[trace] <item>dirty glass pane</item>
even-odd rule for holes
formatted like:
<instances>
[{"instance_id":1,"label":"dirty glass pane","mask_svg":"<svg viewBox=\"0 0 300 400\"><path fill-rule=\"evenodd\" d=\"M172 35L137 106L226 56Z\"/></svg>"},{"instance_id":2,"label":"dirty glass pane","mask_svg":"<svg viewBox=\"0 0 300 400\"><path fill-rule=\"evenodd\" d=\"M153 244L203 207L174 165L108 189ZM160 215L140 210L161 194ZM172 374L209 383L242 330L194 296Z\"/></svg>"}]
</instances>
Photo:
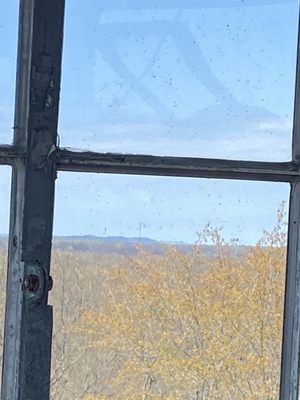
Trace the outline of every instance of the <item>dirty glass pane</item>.
<instances>
[{"instance_id":1,"label":"dirty glass pane","mask_svg":"<svg viewBox=\"0 0 300 400\"><path fill-rule=\"evenodd\" d=\"M16 72L17 41L18 23L18 10L19 0L10 0L1 4L0 19L0 143L12 143L14 112L15 78Z\"/></svg>"},{"instance_id":2,"label":"dirty glass pane","mask_svg":"<svg viewBox=\"0 0 300 400\"><path fill-rule=\"evenodd\" d=\"M9 167L0 166L0 278L0 345L0 381L2 374L2 362L3 340L4 317L5 301L6 278L7 260L8 231L9 219L10 188L10 181L11 171Z\"/></svg>"},{"instance_id":3,"label":"dirty glass pane","mask_svg":"<svg viewBox=\"0 0 300 400\"><path fill-rule=\"evenodd\" d=\"M71 173L60 173L58 179L56 202L52 264L54 286L50 296L50 304L54 304L54 323L51 400L150 399L237 399L278 400L286 243L286 213L289 185L282 184L129 176L93 176Z\"/></svg>"},{"instance_id":4,"label":"dirty glass pane","mask_svg":"<svg viewBox=\"0 0 300 400\"><path fill-rule=\"evenodd\" d=\"M85 1L67 1L61 102L60 125L61 144L105 152L151 153L157 155L166 155L266 160L290 160L291 135L295 73L298 12L298 1L261 0L157 1L114 0L90 1L88 8Z\"/></svg>"}]
</instances>

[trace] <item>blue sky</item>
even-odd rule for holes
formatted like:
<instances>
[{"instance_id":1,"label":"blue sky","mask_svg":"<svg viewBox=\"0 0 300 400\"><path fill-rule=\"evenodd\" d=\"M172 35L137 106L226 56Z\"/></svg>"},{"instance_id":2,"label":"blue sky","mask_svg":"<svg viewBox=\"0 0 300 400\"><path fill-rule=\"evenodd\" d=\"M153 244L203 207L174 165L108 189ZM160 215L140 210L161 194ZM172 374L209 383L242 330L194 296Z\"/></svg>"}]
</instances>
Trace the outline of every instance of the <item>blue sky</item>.
<instances>
[{"instance_id":1,"label":"blue sky","mask_svg":"<svg viewBox=\"0 0 300 400\"><path fill-rule=\"evenodd\" d=\"M66 11L66 23L59 131L61 145L103 151L243 159L282 161L290 158L295 71L296 40L298 19L298 1L245 0L177 1L137 0L103 1L99 0L77 1L68 0ZM253 243L259 236L263 228L269 228L275 221L277 208L281 200L288 200L288 185L167 178L88 175L66 173L58 175L55 223L55 234L85 234L138 236L142 228L142 235L164 240L181 241L194 241L197 232L208 222L222 226L226 238L238 236L243 243ZM11 141L14 88L16 35L17 1L10 1L0 16L0 142ZM8 169L0 168L1 204L7 204ZM7 231L7 205L0 210L0 232Z\"/></svg>"},{"instance_id":2,"label":"blue sky","mask_svg":"<svg viewBox=\"0 0 300 400\"><path fill-rule=\"evenodd\" d=\"M182 8L179 1L171 2L174 6L168 9L159 7L157 1L150 0L138 3L147 3L147 9L125 7L133 1L90 1L91 7L87 8L84 1L67 2L60 126L61 145L89 148L104 151L160 154L263 160L289 160L291 133L295 70L295 61L298 8L297 1L208 1L191 2L205 5L197 8ZM270 3L266 5L248 7L248 5ZM213 7L214 3L226 7Z\"/></svg>"}]
</instances>

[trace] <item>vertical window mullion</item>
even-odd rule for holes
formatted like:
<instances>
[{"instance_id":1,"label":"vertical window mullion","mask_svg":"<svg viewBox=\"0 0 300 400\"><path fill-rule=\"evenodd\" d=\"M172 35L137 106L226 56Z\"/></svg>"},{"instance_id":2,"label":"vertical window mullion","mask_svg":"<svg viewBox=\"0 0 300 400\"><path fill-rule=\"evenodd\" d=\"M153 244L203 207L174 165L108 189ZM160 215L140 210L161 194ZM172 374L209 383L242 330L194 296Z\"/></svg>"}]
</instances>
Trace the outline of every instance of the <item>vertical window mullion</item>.
<instances>
[{"instance_id":1,"label":"vertical window mullion","mask_svg":"<svg viewBox=\"0 0 300 400\"><path fill-rule=\"evenodd\" d=\"M291 190L289 210L288 242L287 249L287 265L284 312L282 352L281 371L280 400L294 400L298 399L299 383L299 351L300 329L300 182L295 182L291 184ZM296 165L300 165L300 29L298 29L298 40L297 61L296 80L293 131L292 160Z\"/></svg>"},{"instance_id":2,"label":"vertical window mullion","mask_svg":"<svg viewBox=\"0 0 300 400\"><path fill-rule=\"evenodd\" d=\"M18 158L13 164L7 288L4 346L2 392L2 400L49 400L51 355L52 315L52 307L48 305L48 291L51 285L50 272L50 262L53 218L54 186L56 176L55 161L55 152L57 140L57 127L61 64L64 8L64 0L20 0L19 43L15 119L14 145L25 153L25 159Z\"/></svg>"},{"instance_id":3,"label":"vertical window mullion","mask_svg":"<svg viewBox=\"0 0 300 400\"><path fill-rule=\"evenodd\" d=\"M281 381L280 400L294 400L298 399L298 373L299 337L300 327L299 323L300 303L300 182L292 184L291 189L289 219L288 238L287 261L286 286L285 293L284 320L283 332Z\"/></svg>"}]
</instances>

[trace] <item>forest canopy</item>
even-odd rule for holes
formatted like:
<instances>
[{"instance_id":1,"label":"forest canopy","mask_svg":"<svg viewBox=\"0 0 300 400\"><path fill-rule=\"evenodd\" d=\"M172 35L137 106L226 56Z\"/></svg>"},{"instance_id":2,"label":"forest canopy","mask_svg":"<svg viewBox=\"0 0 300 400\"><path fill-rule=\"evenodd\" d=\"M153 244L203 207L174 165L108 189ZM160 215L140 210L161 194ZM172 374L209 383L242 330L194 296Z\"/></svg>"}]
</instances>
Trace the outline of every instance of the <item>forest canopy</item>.
<instances>
[{"instance_id":1,"label":"forest canopy","mask_svg":"<svg viewBox=\"0 0 300 400\"><path fill-rule=\"evenodd\" d=\"M255 246L243 247L234 241L228 243L223 240L219 229L208 226L199 234L199 242L187 248L164 243L161 254L154 254L144 245L137 244L136 254L80 252L72 250L55 248L52 257L52 273L54 280L54 287L49 300L54 307L53 355L51 386L51 400L80 399L84 400L127 399L138 400L175 399L206 400L274 400L278 398L279 385L285 274L286 244L286 226L284 213L281 207L278 213L278 222L272 231L265 233ZM5 251L1 250L1 270L5 270ZM207 246L211 246L214 251L207 252Z\"/></svg>"}]
</instances>

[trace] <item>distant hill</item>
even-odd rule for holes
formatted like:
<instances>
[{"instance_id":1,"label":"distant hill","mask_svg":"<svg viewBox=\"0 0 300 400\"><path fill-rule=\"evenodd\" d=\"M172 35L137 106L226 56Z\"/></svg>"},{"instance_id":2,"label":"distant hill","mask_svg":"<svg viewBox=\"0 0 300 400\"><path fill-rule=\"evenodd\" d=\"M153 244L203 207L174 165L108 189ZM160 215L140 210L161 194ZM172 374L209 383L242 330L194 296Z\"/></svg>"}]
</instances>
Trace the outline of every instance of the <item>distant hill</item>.
<instances>
[{"instance_id":1,"label":"distant hill","mask_svg":"<svg viewBox=\"0 0 300 400\"><path fill-rule=\"evenodd\" d=\"M55 236L53 239L53 249L56 250L87 253L88 252L103 254L128 254L133 255L137 253L140 246L152 254L159 255L164 255L165 247L167 245L175 246L185 253L189 253L193 248L193 244L175 243L170 243L158 241L147 237L126 237L120 236L102 237L91 235L75 235L73 236ZM250 247L241 245L232 247L232 251L233 255L238 257ZM215 246L209 245L202 245L203 251L209 256L213 256L216 254L216 250ZM0 249L7 246L7 235L0 235Z\"/></svg>"},{"instance_id":2,"label":"distant hill","mask_svg":"<svg viewBox=\"0 0 300 400\"><path fill-rule=\"evenodd\" d=\"M122 254L123 253L135 254L139 246L147 247L147 250L154 254L163 254L163 243L146 237L126 237L120 236L102 237L91 235L75 235L73 236L55 236L53 239L53 249L56 250L70 251L85 252ZM7 235L0 235L0 249L7 246L8 239Z\"/></svg>"},{"instance_id":3,"label":"distant hill","mask_svg":"<svg viewBox=\"0 0 300 400\"><path fill-rule=\"evenodd\" d=\"M54 236L54 240L57 241L62 240L67 241L71 240L72 241L103 241L116 242L137 243L147 244L154 243L160 243L159 241L145 237L133 237L115 236L111 236L107 237L103 236L87 235L74 235L70 236Z\"/></svg>"},{"instance_id":4,"label":"distant hill","mask_svg":"<svg viewBox=\"0 0 300 400\"><path fill-rule=\"evenodd\" d=\"M101 237L90 235L85 235L83 236L77 236L55 237L53 239L53 248L66 251L70 251L89 252L105 254L136 254L140 246L147 249L150 253L159 255L163 254L165 243L144 237L125 237L121 236Z\"/></svg>"}]
</instances>

